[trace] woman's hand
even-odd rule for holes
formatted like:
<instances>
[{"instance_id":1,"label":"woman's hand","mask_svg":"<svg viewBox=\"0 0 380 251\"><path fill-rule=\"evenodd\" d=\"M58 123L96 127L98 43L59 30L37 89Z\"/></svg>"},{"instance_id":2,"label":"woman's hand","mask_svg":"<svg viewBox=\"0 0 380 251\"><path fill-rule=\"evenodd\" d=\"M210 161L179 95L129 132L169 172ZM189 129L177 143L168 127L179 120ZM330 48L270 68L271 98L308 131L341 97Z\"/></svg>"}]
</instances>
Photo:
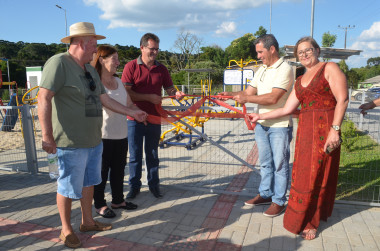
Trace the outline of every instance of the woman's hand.
<instances>
[{"instance_id":1,"label":"woman's hand","mask_svg":"<svg viewBox=\"0 0 380 251\"><path fill-rule=\"evenodd\" d=\"M256 113L249 113L251 114L247 114L246 116L251 123L255 123L256 122L260 119L260 115Z\"/></svg>"},{"instance_id":2,"label":"woman's hand","mask_svg":"<svg viewBox=\"0 0 380 251\"><path fill-rule=\"evenodd\" d=\"M334 149L338 148L341 143L340 140L339 132L331 128L327 137L326 142L324 146L324 151L326 152L327 147Z\"/></svg>"}]
</instances>

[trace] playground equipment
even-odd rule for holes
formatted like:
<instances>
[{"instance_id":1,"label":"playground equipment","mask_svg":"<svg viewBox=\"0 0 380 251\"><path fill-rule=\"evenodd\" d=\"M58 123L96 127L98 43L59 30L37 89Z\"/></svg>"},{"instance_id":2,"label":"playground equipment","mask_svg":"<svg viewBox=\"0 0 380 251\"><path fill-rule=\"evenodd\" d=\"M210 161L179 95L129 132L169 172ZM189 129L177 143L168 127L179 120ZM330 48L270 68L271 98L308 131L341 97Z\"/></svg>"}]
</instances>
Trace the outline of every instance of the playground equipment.
<instances>
[{"instance_id":1,"label":"playground equipment","mask_svg":"<svg viewBox=\"0 0 380 251\"><path fill-rule=\"evenodd\" d=\"M240 90L244 90L246 88L247 84L251 82L253 79L254 73L252 69L243 69L250 63L255 63L254 67L258 67L257 62L256 60L243 61L241 58L240 62L239 62L235 60L231 60L229 61L229 65L227 68L224 72L224 83L223 87L225 91L225 85L239 85L241 86ZM237 69L232 69L233 66L232 63L236 63L235 64L240 67Z\"/></svg>"},{"instance_id":2,"label":"playground equipment","mask_svg":"<svg viewBox=\"0 0 380 251\"><path fill-rule=\"evenodd\" d=\"M172 145L179 146L184 146L187 150L191 150L204 141L207 136L204 132L204 124L212 118L244 118L245 110L245 105L242 111L222 101L218 100L219 96L214 96L210 95L212 85L212 81L206 80L201 82L201 95L186 95L181 101L172 98L173 107L178 107L175 111L166 113L160 109L162 118L168 118L169 114L171 117L166 121L170 124L174 126L173 127L163 132L161 136L159 146L162 148ZM174 136L164 139L169 133L174 133ZM184 139L188 139L188 142L179 142ZM196 130L197 126L201 128L201 131ZM198 133L194 134L195 129Z\"/></svg>"},{"instance_id":3,"label":"playground equipment","mask_svg":"<svg viewBox=\"0 0 380 251\"><path fill-rule=\"evenodd\" d=\"M3 111L0 111L3 121L1 128L1 131L11 131L14 127L16 123L17 119L20 114L19 110L9 109L3 109ZM18 106L21 101L20 97L17 96L17 90L18 90L16 82L1 82L0 86L7 85L9 86L10 100L7 105L8 106ZM4 106L4 105L1 99L1 105ZM11 88L11 86L13 86L16 88ZM4 112L4 117L2 113L2 112ZM15 92L12 90L16 90Z\"/></svg>"},{"instance_id":4,"label":"playground equipment","mask_svg":"<svg viewBox=\"0 0 380 251\"><path fill-rule=\"evenodd\" d=\"M169 129L162 133L159 144L160 148L171 145L184 146L188 151L196 147L198 143L199 143L205 140L199 135L193 135L191 128L179 122L172 122L173 128ZM199 100L200 98L210 94L211 92L212 80L201 80L201 96L185 96L182 100L172 99L171 101L174 106L184 106L189 107ZM204 123L208 121L209 117L190 116L183 119L186 123L192 127L200 127L203 135L204 131ZM170 132L176 135L165 140L165 136ZM186 138L189 139L188 142L179 142ZM179 89L175 87L177 90Z\"/></svg>"},{"instance_id":5,"label":"playground equipment","mask_svg":"<svg viewBox=\"0 0 380 251\"><path fill-rule=\"evenodd\" d=\"M32 105L37 103L38 91L35 96L31 98L31 92L38 89L38 85L28 90L22 97L18 95L18 88L17 84L14 80L13 82L1 82L0 86L5 85L9 85L10 100L6 106L20 106L24 104ZM14 128L18 118L21 120L21 113L18 108L16 114L16 109L3 109L0 113L3 119L3 122L1 127L1 131L10 132ZM34 128L35 129L34 112L32 109L32 115ZM0 98L0 106L4 106L2 101ZM21 125L21 130L23 134L22 123ZM4 115L1 113L4 112Z\"/></svg>"}]
</instances>

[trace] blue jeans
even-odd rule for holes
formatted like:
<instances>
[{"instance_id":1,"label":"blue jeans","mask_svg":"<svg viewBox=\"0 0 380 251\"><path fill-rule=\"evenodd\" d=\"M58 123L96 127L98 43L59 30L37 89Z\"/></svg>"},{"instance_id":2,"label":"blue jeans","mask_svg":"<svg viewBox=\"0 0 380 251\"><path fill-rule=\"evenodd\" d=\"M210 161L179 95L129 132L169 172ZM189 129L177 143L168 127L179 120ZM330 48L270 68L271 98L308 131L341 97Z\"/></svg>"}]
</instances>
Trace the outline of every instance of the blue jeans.
<instances>
[{"instance_id":1,"label":"blue jeans","mask_svg":"<svg viewBox=\"0 0 380 251\"><path fill-rule=\"evenodd\" d=\"M264 198L272 198L272 202L273 202L281 206L286 202L286 196L288 185L289 173L290 143L292 139L292 135L293 127L267 127L257 124L255 131L255 137L257 144L260 164L261 182L259 188L260 196Z\"/></svg>"},{"instance_id":2,"label":"blue jeans","mask_svg":"<svg viewBox=\"0 0 380 251\"><path fill-rule=\"evenodd\" d=\"M159 167L158 148L161 132L161 125L153 124L148 123L147 125L137 122L133 120L128 120L128 135L129 151L130 155L129 164L130 175L129 182L131 189L140 189L141 185L142 164L143 150L143 143L144 141L145 158L147 169L147 178L149 187L153 188L159 185L159 176L158 171Z\"/></svg>"}]
</instances>

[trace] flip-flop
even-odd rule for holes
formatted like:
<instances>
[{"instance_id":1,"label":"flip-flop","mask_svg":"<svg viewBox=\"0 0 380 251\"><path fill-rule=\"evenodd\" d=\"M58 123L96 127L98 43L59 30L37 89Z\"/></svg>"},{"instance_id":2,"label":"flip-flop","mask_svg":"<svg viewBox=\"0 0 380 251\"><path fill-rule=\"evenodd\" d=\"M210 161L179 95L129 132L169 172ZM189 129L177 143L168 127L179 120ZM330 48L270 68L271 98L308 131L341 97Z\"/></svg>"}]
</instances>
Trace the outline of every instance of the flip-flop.
<instances>
[{"instance_id":1,"label":"flip-flop","mask_svg":"<svg viewBox=\"0 0 380 251\"><path fill-rule=\"evenodd\" d=\"M315 229L304 229L301 235L303 239L307 240L311 240L315 239L317 234L317 230Z\"/></svg>"},{"instance_id":2,"label":"flip-flop","mask_svg":"<svg viewBox=\"0 0 380 251\"><path fill-rule=\"evenodd\" d=\"M132 210L137 209L138 205L135 204L131 202L124 202L127 204L124 206L120 206L116 207L111 205L112 209L121 209Z\"/></svg>"},{"instance_id":3,"label":"flip-flop","mask_svg":"<svg viewBox=\"0 0 380 251\"><path fill-rule=\"evenodd\" d=\"M112 218L116 216L115 212L109 208L107 207L104 211L104 213L101 213L96 211L96 213L100 215L105 218Z\"/></svg>"}]
</instances>

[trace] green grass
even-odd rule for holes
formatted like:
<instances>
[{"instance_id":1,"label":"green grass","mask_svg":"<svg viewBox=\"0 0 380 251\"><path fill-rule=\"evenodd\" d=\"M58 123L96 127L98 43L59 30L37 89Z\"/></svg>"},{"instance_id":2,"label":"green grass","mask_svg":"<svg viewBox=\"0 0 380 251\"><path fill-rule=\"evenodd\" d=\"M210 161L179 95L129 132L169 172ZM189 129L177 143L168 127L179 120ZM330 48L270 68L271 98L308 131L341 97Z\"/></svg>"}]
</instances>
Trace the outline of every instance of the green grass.
<instances>
[{"instance_id":1,"label":"green grass","mask_svg":"<svg viewBox=\"0 0 380 251\"><path fill-rule=\"evenodd\" d=\"M342 145L340 165L339 175L336 199L341 200L346 200L368 202L375 202L379 203L380 197L380 148L379 144L366 134L356 129L354 123L348 120L345 120L342 126L342 137L343 141Z\"/></svg>"}]
</instances>

